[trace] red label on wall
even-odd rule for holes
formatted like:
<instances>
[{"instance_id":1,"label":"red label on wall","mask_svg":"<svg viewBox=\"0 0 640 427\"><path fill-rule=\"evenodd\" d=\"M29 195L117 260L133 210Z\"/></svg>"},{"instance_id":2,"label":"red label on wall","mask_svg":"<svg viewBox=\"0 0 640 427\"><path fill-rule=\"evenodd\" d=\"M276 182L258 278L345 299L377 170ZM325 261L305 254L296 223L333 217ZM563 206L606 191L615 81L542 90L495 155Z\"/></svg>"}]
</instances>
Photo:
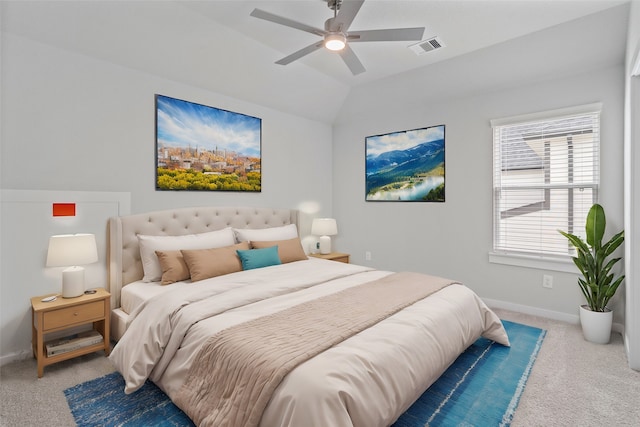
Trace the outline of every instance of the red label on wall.
<instances>
[{"instance_id":1,"label":"red label on wall","mask_svg":"<svg viewBox=\"0 0 640 427\"><path fill-rule=\"evenodd\" d=\"M76 216L76 203L53 203L53 217L66 216Z\"/></svg>"}]
</instances>

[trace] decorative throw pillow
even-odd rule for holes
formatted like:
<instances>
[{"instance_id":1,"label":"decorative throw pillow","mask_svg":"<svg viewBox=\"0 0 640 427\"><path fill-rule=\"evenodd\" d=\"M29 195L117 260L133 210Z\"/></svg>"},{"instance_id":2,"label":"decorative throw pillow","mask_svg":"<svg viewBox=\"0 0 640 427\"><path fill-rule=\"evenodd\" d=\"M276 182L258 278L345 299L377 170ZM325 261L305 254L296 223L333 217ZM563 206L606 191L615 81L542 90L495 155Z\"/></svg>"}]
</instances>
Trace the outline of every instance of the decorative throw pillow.
<instances>
[{"instance_id":1,"label":"decorative throw pillow","mask_svg":"<svg viewBox=\"0 0 640 427\"><path fill-rule=\"evenodd\" d=\"M201 249L222 247L235 244L235 237L232 229L229 227L224 229L210 232L195 234L176 236L160 236L138 235L138 239L142 264L144 273L143 281L148 282L160 281L162 276L162 270L157 256L155 251L179 250L184 249Z\"/></svg>"},{"instance_id":2,"label":"decorative throw pillow","mask_svg":"<svg viewBox=\"0 0 640 427\"><path fill-rule=\"evenodd\" d=\"M161 285L168 285L179 281L188 280L190 276L189 270L184 260L182 253L178 250L172 251L157 251L155 252L158 258L162 270Z\"/></svg>"},{"instance_id":3,"label":"decorative throw pillow","mask_svg":"<svg viewBox=\"0 0 640 427\"><path fill-rule=\"evenodd\" d=\"M241 229L233 228L236 238L238 242L247 241L270 241L291 239L298 237L297 228L295 224L289 224L284 226L266 228L262 229Z\"/></svg>"},{"instance_id":4,"label":"decorative throw pillow","mask_svg":"<svg viewBox=\"0 0 640 427\"><path fill-rule=\"evenodd\" d=\"M252 248L256 249L269 248L267 247L277 246L279 258L282 263L287 263L295 261L304 260L308 259L302 246L299 238L292 238L294 239L271 241L251 241L250 243Z\"/></svg>"},{"instance_id":5,"label":"decorative throw pillow","mask_svg":"<svg viewBox=\"0 0 640 427\"><path fill-rule=\"evenodd\" d=\"M235 272L242 271L242 265L236 251L239 250L249 250L249 245L246 241L241 243L221 248L215 248L195 250L183 250L181 251L190 274L192 282L194 282Z\"/></svg>"},{"instance_id":6,"label":"decorative throw pillow","mask_svg":"<svg viewBox=\"0 0 640 427\"><path fill-rule=\"evenodd\" d=\"M244 250L237 250L237 253L241 261L243 270L247 270L282 264L278 254L278 246L273 246L268 248Z\"/></svg>"}]
</instances>

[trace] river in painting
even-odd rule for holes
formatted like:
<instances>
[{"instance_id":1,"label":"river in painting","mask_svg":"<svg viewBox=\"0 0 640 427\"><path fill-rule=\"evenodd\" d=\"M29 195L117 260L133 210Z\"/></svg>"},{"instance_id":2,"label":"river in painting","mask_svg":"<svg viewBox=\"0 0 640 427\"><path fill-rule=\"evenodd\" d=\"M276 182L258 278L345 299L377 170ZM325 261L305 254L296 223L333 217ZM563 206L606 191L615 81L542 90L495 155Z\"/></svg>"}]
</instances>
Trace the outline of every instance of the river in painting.
<instances>
[{"instance_id":1,"label":"river in painting","mask_svg":"<svg viewBox=\"0 0 640 427\"><path fill-rule=\"evenodd\" d=\"M392 201L420 201L433 189L444 183L444 177L440 176L430 176L428 177L424 177L421 182L412 186L408 186L398 189L383 191L378 191L375 193L367 196L367 200Z\"/></svg>"}]
</instances>

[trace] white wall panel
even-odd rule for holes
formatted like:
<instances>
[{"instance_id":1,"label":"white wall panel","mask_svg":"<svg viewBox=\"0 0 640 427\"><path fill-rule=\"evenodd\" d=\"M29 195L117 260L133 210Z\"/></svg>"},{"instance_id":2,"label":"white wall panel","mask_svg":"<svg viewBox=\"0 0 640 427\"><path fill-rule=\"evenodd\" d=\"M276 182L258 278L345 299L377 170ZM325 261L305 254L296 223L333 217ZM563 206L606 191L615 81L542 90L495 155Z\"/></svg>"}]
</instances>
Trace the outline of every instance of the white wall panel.
<instances>
[{"instance_id":1,"label":"white wall panel","mask_svg":"<svg viewBox=\"0 0 640 427\"><path fill-rule=\"evenodd\" d=\"M31 332L31 314L30 297L61 292L62 267L45 267L49 237L58 234L95 233L99 262L85 266L85 288L106 287L107 221L109 217L129 214L130 208L130 193L8 190L2 190L1 196L0 225L1 242L0 255L0 324L2 328L0 339L0 362L5 362L30 354ZM76 203L76 216L53 217L53 203Z\"/></svg>"}]
</instances>

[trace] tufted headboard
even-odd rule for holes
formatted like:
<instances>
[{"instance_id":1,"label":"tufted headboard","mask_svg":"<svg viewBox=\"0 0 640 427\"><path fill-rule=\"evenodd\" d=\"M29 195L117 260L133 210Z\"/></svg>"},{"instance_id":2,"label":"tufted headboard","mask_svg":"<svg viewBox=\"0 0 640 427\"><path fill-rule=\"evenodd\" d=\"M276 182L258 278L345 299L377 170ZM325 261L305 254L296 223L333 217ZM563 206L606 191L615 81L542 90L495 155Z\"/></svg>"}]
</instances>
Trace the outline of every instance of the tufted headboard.
<instances>
[{"instance_id":1,"label":"tufted headboard","mask_svg":"<svg viewBox=\"0 0 640 427\"><path fill-rule=\"evenodd\" d=\"M143 272L137 235L178 235L195 234L222 229L226 227L243 228L266 228L294 224L299 227L297 210L248 207L195 207L167 210L110 218L108 225L108 283L112 298L112 308L120 307L120 290L129 283L142 279Z\"/></svg>"}]
</instances>

